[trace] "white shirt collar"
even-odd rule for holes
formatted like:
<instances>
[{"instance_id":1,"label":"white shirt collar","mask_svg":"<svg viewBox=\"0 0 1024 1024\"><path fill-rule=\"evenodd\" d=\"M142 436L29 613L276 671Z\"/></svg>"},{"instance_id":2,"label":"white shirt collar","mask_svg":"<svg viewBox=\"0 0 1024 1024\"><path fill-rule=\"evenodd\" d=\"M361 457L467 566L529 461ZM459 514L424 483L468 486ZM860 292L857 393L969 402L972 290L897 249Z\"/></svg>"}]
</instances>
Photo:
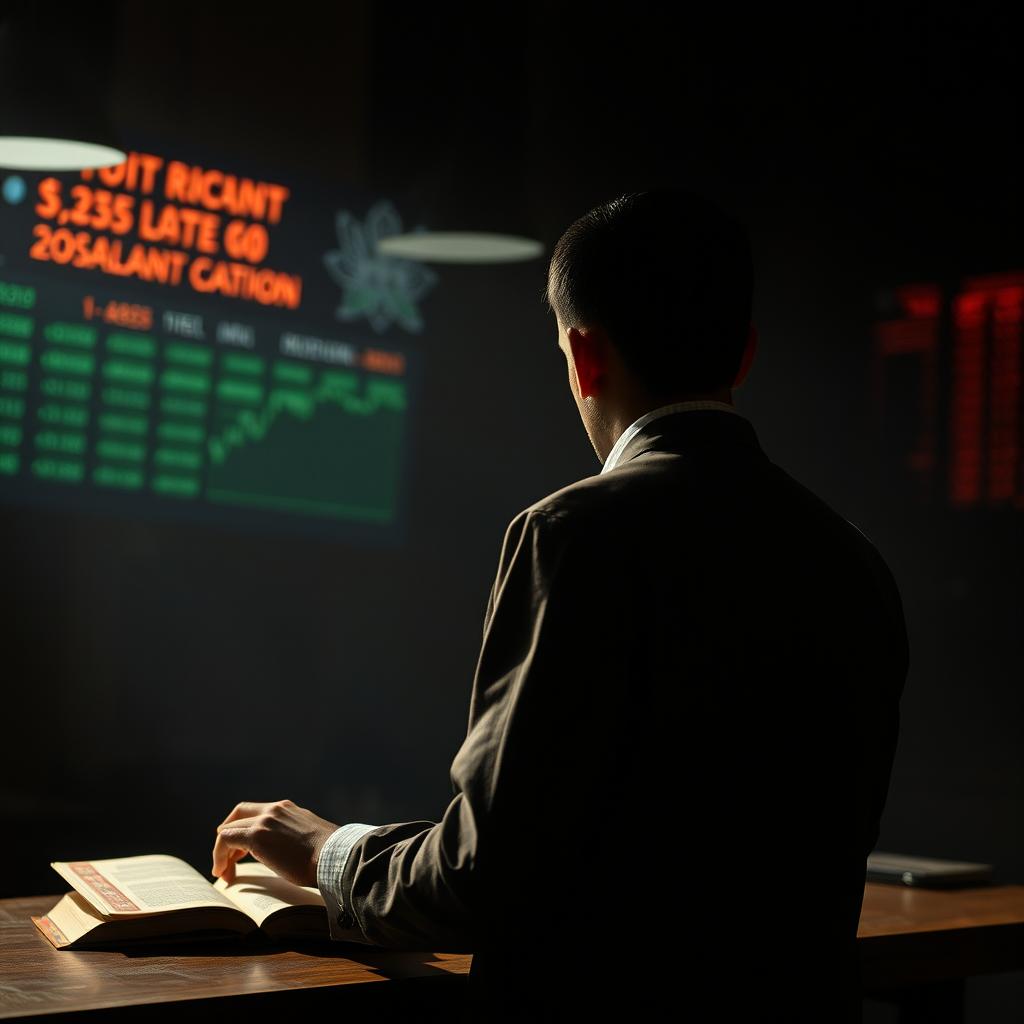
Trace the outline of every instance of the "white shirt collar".
<instances>
[{"instance_id":1,"label":"white shirt collar","mask_svg":"<svg viewBox=\"0 0 1024 1024\"><path fill-rule=\"evenodd\" d=\"M665 405L652 410L641 416L625 429L616 441L601 470L602 474L615 468L622 453L629 441L645 426L655 418L672 413L698 409L716 409L739 414L734 405L712 400L692 400Z\"/></svg>"}]
</instances>

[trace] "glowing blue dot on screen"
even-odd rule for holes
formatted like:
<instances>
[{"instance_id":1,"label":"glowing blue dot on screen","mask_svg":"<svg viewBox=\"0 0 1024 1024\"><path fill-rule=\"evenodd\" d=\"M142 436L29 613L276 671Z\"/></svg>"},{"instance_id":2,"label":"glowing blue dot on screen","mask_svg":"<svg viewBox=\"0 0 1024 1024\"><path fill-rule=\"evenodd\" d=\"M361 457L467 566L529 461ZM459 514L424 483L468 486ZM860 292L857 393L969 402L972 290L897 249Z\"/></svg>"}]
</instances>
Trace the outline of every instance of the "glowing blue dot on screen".
<instances>
[{"instance_id":1,"label":"glowing blue dot on screen","mask_svg":"<svg viewBox=\"0 0 1024 1024\"><path fill-rule=\"evenodd\" d=\"M27 193L27 187L23 178L17 175L11 175L4 180L2 188L4 198L11 204L16 204L21 202L25 197Z\"/></svg>"}]
</instances>

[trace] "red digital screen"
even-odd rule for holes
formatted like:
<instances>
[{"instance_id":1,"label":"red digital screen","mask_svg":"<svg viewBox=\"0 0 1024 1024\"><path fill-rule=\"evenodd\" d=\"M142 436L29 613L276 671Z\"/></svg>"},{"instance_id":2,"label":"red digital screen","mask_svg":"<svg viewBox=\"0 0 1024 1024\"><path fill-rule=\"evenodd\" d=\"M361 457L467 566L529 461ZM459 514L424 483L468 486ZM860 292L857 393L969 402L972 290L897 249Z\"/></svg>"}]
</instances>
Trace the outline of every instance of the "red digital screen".
<instances>
[{"instance_id":1,"label":"red digital screen","mask_svg":"<svg viewBox=\"0 0 1024 1024\"><path fill-rule=\"evenodd\" d=\"M966 278L954 294L945 295L936 284L912 284L896 289L889 296L889 315L875 323L873 361L874 398L883 433L890 442L898 438L896 457L925 488L938 481L951 505L961 508L978 505L1024 507L1021 363L1024 323L1024 271ZM896 392L895 379L912 377L913 387ZM903 429L890 429L898 421Z\"/></svg>"}]
</instances>

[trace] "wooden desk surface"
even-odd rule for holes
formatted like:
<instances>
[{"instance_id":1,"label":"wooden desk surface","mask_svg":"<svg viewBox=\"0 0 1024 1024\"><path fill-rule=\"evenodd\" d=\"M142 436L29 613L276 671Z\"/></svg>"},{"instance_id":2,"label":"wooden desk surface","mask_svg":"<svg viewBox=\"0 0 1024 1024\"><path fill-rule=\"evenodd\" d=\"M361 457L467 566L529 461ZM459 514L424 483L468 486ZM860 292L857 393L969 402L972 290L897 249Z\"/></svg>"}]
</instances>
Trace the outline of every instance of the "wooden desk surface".
<instances>
[{"instance_id":1,"label":"wooden desk surface","mask_svg":"<svg viewBox=\"0 0 1024 1024\"><path fill-rule=\"evenodd\" d=\"M295 1009L296 990L311 991L342 985L353 987L345 996L347 1009L358 991L379 999L393 987L364 984L387 980L452 979L468 974L472 955L391 951L338 943L284 946L270 944L257 935L247 944L220 942L175 951L172 947L118 951L57 951L43 938L29 918L49 911L59 895L0 900L0 1019L190 1001L190 1018L204 1001L221 996L243 997L291 991L286 1009ZM1024 968L1024 885L941 891L868 883L858 932L866 991Z\"/></svg>"},{"instance_id":2,"label":"wooden desk surface","mask_svg":"<svg viewBox=\"0 0 1024 1024\"><path fill-rule=\"evenodd\" d=\"M863 982L866 990L884 989L964 978L974 975L1024 969L1024 885L990 886L943 891L867 882L858 932Z\"/></svg>"},{"instance_id":3,"label":"wooden desk surface","mask_svg":"<svg viewBox=\"0 0 1024 1024\"><path fill-rule=\"evenodd\" d=\"M469 954L424 953L382 950L351 943L272 944L257 933L248 941L218 940L176 951L170 946L118 951L58 951L41 935L29 916L48 913L60 895L0 900L0 1018L23 1017L77 1011L280 992L344 985L366 990L371 982L451 977L468 974L472 958Z\"/></svg>"}]
</instances>

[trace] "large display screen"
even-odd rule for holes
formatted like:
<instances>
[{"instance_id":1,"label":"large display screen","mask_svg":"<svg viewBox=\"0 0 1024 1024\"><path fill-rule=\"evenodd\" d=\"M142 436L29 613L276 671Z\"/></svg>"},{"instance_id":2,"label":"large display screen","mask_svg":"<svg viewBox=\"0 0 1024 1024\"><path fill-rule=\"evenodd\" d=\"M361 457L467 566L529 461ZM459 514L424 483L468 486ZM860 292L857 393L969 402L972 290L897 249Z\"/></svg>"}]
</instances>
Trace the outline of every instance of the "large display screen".
<instances>
[{"instance_id":1,"label":"large display screen","mask_svg":"<svg viewBox=\"0 0 1024 1024\"><path fill-rule=\"evenodd\" d=\"M402 531L415 352L403 339L420 331L423 321L409 315L431 272L408 261L377 258L372 243L381 232L402 230L392 205L353 193L297 197L293 185L265 181L149 152L132 151L124 166L72 174L6 174L0 216L0 497L147 515L182 515L267 527L325 530L395 540Z\"/></svg>"}]
</instances>

